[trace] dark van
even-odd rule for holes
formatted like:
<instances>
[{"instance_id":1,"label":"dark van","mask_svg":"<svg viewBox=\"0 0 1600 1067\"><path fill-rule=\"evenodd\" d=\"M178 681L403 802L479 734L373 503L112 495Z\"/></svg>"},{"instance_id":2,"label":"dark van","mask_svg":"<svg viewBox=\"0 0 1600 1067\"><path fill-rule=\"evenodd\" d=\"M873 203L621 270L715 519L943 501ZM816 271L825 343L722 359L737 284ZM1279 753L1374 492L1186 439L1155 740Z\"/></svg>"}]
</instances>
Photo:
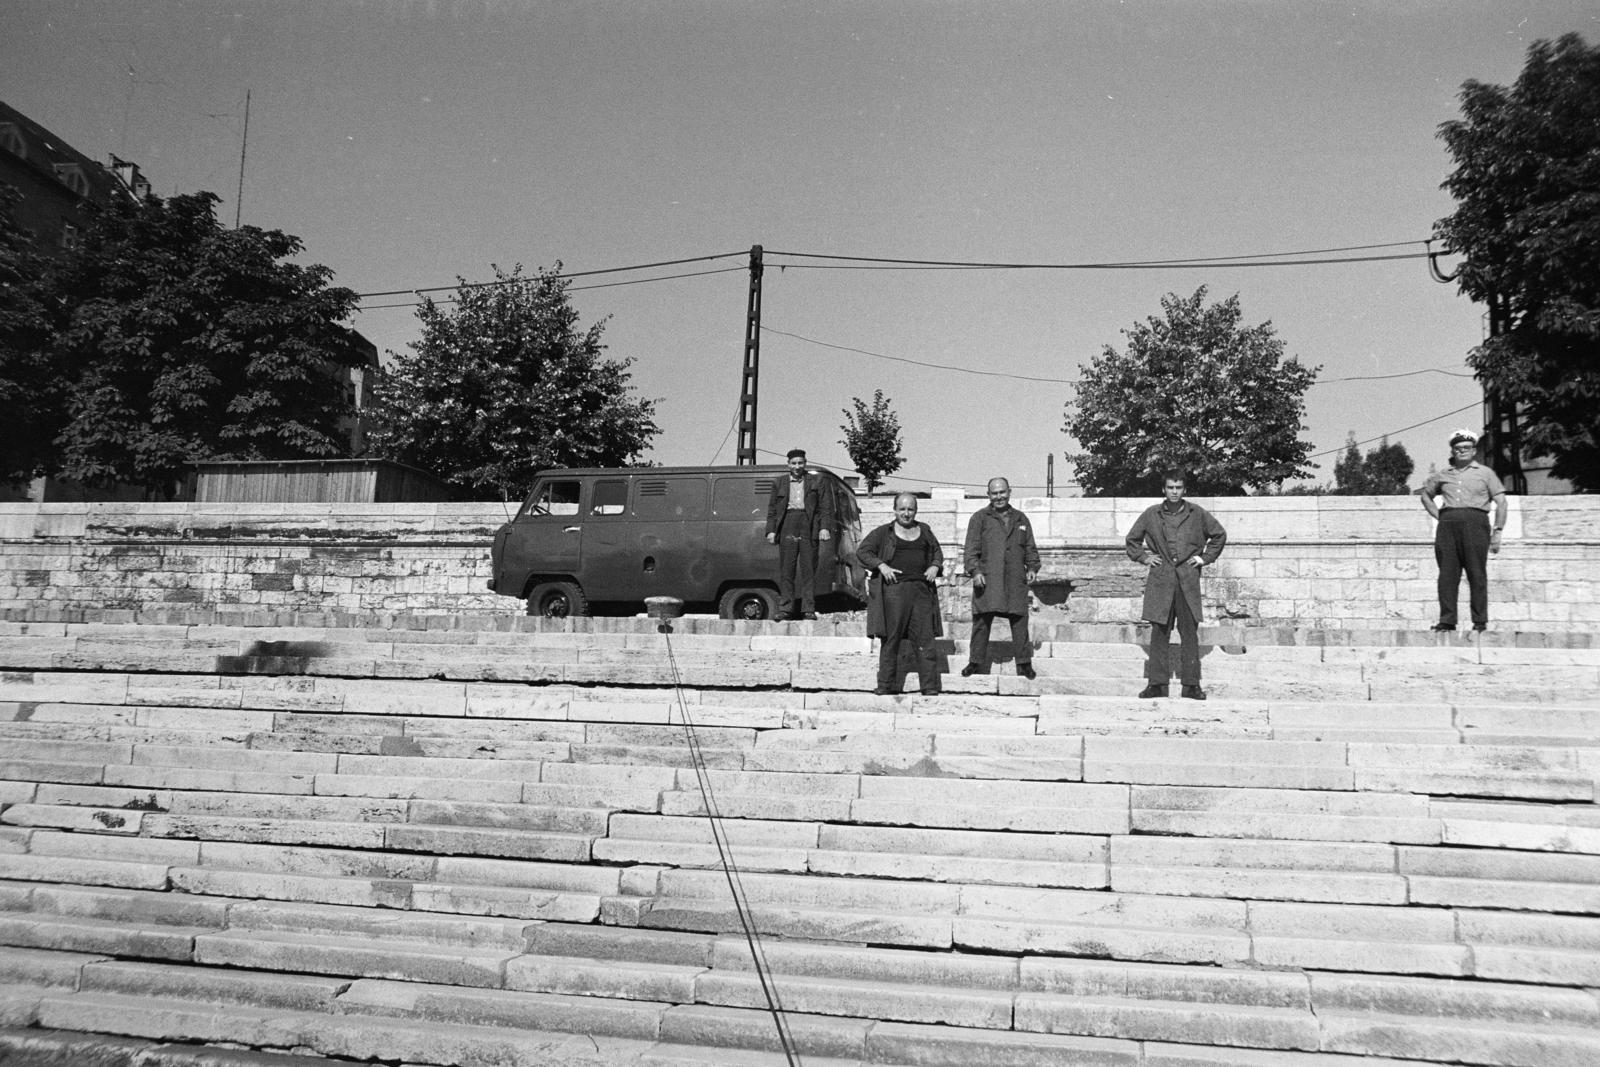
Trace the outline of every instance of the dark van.
<instances>
[{"instance_id":1,"label":"dark van","mask_svg":"<svg viewBox=\"0 0 1600 1067\"><path fill-rule=\"evenodd\" d=\"M528 615L555 616L640 612L644 598L661 595L682 598L692 610L714 606L723 618L766 619L776 614L778 548L764 540L768 501L778 479L786 476L785 466L738 466L552 470L541 472L520 512L497 531L493 545L491 591L526 600ZM836 525L831 541L820 544L816 588L819 610L850 610L864 603L864 576L853 554L859 535L859 509L850 488L830 472L822 471L824 488L834 494Z\"/></svg>"}]
</instances>

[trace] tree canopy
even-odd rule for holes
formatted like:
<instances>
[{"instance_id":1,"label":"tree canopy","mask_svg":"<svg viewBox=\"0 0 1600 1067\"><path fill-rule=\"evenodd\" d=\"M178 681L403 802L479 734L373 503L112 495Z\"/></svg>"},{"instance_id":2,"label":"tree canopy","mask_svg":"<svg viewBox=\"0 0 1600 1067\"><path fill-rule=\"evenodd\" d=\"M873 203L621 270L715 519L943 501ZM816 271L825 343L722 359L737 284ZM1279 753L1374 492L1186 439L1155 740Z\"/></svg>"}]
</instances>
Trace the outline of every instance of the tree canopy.
<instances>
[{"instance_id":1,"label":"tree canopy","mask_svg":"<svg viewBox=\"0 0 1600 1067\"><path fill-rule=\"evenodd\" d=\"M36 249L32 235L17 224L10 211L20 196L8 186L0 186L0 410L6 413L0 421L0 482L18 483L47 472L53 455L52 440L59 429L60 382L51 365L48 349L54 318L46 293L49 263Z\"/></svg>"},{"instance_id":2,"label":"tree canopy","mask_svg":"<svg viewBox=\"0 0 1600 1067\"><path fill-rule=\"evenodd\" d=\"M354 293L329 286L329 268L287 261L304 247L297 237L252 226L225 230L215 218L216 195L204 192L109 206L94 213L78 246L44 273L34 293L49 315L43 332L28 326L29 342L0 352L0 380L26 379L31 361L47 365L52 387L20 399L10 410L29 427L37 446L24 470L7 470L12 479L36 473L58 474L92 484L123 482L168 492L191 461L207 459L288 459L348 454L340 420L353 412L343 390L328 388L330 374L363 360L360 341L343 322L354 308Z\"/></svg>"},{"instance_id":3,"label":"tree canopy","mask_svg":"<svg viewBox=\"0 0 1600 1067\"><path fill-rule=\"evenodd\" d=\"M863 476L870 494L882 485L884 476L899 470L903 463L901 431L898 420L881 390L876 390L870 408L859 398L852 398L853 410L841 409L847 421L839 427L846 434L840 443L844 445L854 467Z\"/></svg>"},{"instance_id":4,"label":"tree canopy","mask_svg":"<svg viewBox=\"0 0 1600 1067\"><path fill-rule=\"evenodd\" d=\"M1128 346L1122 352L1109 345L1082 371L1074 400L1068 403L1064 430L1086 450L1075 458L1078 481L1090 495L1153 495L1160 492L1162 471L1172 468L1187 470L1189 491L1202 495L1239 494L1248 488L1260 491L1309 474L1310 443L1301 440L1304 394L1319 372L1283 355L1285 347L1269 322L1244 327L1238 295L1207 305L1204 285L1188 298L1169 293L1161 299L1163 313L1123 331Z\"/></svg>"},{"instance_id":5,"label":"tree canopy","mask_svg":"<svg viewBox=\"0 0 1600 1067\"><path fill-rule=\"evenodd\" d=\"M495 282L474 286L461 279L449 306L427 298L417 312L423 334L407 353L391 353L393 362L377 384L369 442L375 453L434 472L466 496L521 497L531 488L534 473L547 468L634 465L659 431L654 421L654 401L636 398L629 382L631 361L603 358L603 320L582 330L557 267L526 277L520 264L508 273L494 266Z\"/></svg>"},{"instance_id":6,"label":"tree canopy","mask_svg":"<svg viewBox=\"0 0 1600 1067\"><path fill-rule=\"evenodd\" d=\"M1402 444L1396 443L1391 445L1385 435L1378 447L1368 450L1363 458L1352 432L1348 437L1346 453L1334 466L1335 486L1330 492L1339 495L1402 495L1409 492L1408 480L1414 469L1414 463Z\"/></svg>"},{"instance_id":7,"label":"tree canopy","mask_svg":"<svg viewBox=\"0 0 1600 1067\"><path fill-rule=\"evenodd\" d=\"M1552 457L1554 474L1590 491L1600 491L1600 48L1590 48L1578 34L1567 34L1554 42L1538 41L1530 47L1523 70L1511 88L1468 80L1460 93L1462 117L1442 124L1439 133L1457 166L1442 185L1457 199L1457 211L1435 224L1435 236L1460 258L1457 279L1462 293L1486 305L1503 328L1467 357L1487 391L1517 404L1523 448L1529 455Z\"/></svg>"}]
</instances>

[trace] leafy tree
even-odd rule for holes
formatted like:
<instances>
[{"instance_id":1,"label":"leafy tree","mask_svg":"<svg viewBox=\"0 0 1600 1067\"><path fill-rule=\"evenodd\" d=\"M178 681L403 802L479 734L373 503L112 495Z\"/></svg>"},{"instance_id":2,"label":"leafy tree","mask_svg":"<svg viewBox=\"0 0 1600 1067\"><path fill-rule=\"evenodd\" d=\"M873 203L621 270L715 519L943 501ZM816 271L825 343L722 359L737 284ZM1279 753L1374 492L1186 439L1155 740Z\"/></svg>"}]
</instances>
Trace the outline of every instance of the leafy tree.
<instances>
[{"instance_id":1,"label":"leafy tree","mask_svg":"<svg viewBox=\"0 0 1600 1067\"><path fill-rule=\"evenodd\" d=\"M855 468L865 479L869 495L883 484L883 477L900 469L903 464L901 431L897 416L889 409L889 402L880 390L875 391L870 409L860 398L851 398L855 410L842 409L846 422L839 427L847 435L841 440Z\"/></svg>"},{"instance_id":2,"label":"leafy tree","mask_svg":"<svg viewBox=\"0 0 1600 1067\"><path fill-rule=\"evenodd\" d=\"M1190 492L1208 495L1238 494L1248 487L1259 491L1307 474L1311 444L1300 439L1305 392L1321 368L1307 368L1292 357L1284 360L1284 345L1269 322L1244 328L1238 295L1206 306L1204 285L1188 298L1169 293L1161 301L1164 313L1123 331L1128 343L1123 353L1108 344L1082 373L1074 401L1068 403L1064 430L1085 448L1076 463L1078 481L1090 495L1154 495L1160 492L1162 470L1175 467L1190 472Z\"/></svg>"},{"instance_id":3,"label":"leafy tree","mask_svg":"<svg viewBox=\"0 0 1600 1067\"><path fill-rule=\"evenodd\" d=\"M1378 447L1368 451L1363 459L1352 433L1348 438L1346 452L1334 469L1336 487L1331 492L1341 495L1402 495L1409 492L1407 482L1414 468L1414 464L1402 444L1391 445L1386 435Z\"/></svg>"},{"instance_id":4,"label":"leafy tree","mask_svg":"<svg viewBox=\"0 0 1600 1067\"><path fill-rule=\"evenodd\" d=\"M1461 257L1458 274L1459 289L1473 300L1487 304L1500 329L1467 357L1487 391L1518 404L1523 446L1528 455L1552 457L1554 474L1590 491L1600 491L1600 194L1600 48L1589 48L1578 34L1568 34L1553 42L1534 42L1517 82L1509 88L1468 80L1460 93L1463 117L1441 125L1439 132L1457 166L1442 186L1458 200L1456 212L1435 224L1435 236Z\"/></svg>"},{"instance_id":5,"label":"leafy tree","mask_svg":"<svg viewBox=\"0 0 1600 1067\"><path fill-rule=\"evenodd\" d=\"M520 498L531 486L534 474L544 468L634 465L659 430L653 420L655 401L633 398L628 369L633 361L602 358L603 319L582 331L557 266L525 277L519 264L509 274L494 266L495 282L473 286L461 278L450 308L427 298L417 312L423 335L407 354L392 353L393 365L378 379L369 442L377 453L436 473L465 495Z\"/></svg>"},{"instance_id":6,"label":"leafy tree","mask_svg":"<svg viewBox=\"0 0 1600 1067\"><path fill-rule=\"evenodd\" d=\"M0 186L0 412L6 413L0 420L0 482L16 484L47 472L52 457L51 441L60 428L61 384L47 352L54 317L46 296L48 261L36 247L33 235L16 223L10 211L21 196L10 186Z\"/></svg>"},{"instance_id":7,"label":"leafy tree","mask_svg":"<svg viewBox=\"0 0 1600 1067\"><path fill-rule=\"evenodd\" d=\"M359 340L344 324L356 301L351 290L329 287L330 269L287 262L304 248L298 237L254 227L226 229L215 218L216 195L203 192L113 205L95 215L80 244L53 276L48 292L63 314L49 342L48 355L62 382L50 471L89 483L127 482L168 491L190 461L205 459L284 459L342 455L348 450L338 421L352 410L341 390L328 388L332 370L362 362Z\"/></svg>"}]
</instances>

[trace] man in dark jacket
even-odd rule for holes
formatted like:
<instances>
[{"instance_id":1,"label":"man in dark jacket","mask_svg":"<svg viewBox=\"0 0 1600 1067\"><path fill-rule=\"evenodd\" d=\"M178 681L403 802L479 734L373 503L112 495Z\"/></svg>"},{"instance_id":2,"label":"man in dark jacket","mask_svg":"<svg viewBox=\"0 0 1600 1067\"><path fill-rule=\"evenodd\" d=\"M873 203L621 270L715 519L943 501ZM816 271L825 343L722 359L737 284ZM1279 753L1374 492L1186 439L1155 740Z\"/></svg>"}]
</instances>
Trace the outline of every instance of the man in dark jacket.
<instances>
[{"instance_id":1,"label":"man in dark jacket","mask_svg":"<svg viewBox=\"0 0 1600 1067\"><path fill-rule=\"evenodd\" d=\"M973 593L971 639L968 665L960 672L964 676L989 673L989 632L996 616L1005 616L1011 624L1016 674L1030 680L1037 676L1031 664L1032 649L1029 627L1029 588L1041 564L1030 520L1009 504L1010 487L1006 478L994 478L987 484L988 506L975 513L969 521L964 550L964 570L971 576Z\"/></svg>"},{"instance_id":2,"label":"man in dark jacket","mask_svg":"<svg viewBox=\"0 0 1600 1067\"><path fill-rule=\"evenodd\" d=\"M1167 697L1171 674L1169 656L1170 631L1176 618L1181 644L1180 678L1183 698L1203 700L1197 625L1201 619L1200 568L1215 562L1226 544L1226 531L1205 509L1184 500L1185 474L1175 470L1164 474L1163 502L1144 510L1126 537L1126 551L1131 559L1148 566L1142 617L1152 624L1147 671L1148 685L1138 695L1142 698Z\"/></svg>"},{"instance_id":3,"label":"man in dark jacket","mask_svg":"<svg viewBox=\"0 0 1600 1067\"><path fill-rule=\"evenodd\" d=\"M788 476L777 480L769 500L766 528L766 540L780 547L778 580L779 604L775 620L794 619L801 613L805 619L815 619L815 571L818 541L829 541L834 520L831 495L820 490L822 475L806 470L806 453L801 449L792 449L787 454Z\"/></svg>"}]
</instances>

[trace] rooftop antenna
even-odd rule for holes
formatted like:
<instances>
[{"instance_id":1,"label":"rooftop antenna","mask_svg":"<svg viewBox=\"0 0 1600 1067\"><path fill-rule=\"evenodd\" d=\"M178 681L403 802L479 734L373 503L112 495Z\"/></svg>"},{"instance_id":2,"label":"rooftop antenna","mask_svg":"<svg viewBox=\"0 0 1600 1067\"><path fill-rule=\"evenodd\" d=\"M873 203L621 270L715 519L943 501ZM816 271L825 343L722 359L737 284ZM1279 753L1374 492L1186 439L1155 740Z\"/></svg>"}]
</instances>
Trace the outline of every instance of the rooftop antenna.
<instances>
[{"instance_id":1,"label":"rooftop antenna","mask_svg":"<svg viewBox=\"0 0 1600 1067\"><path fill-rule=\"evenodd\" d=\"M243 133L241 141L241 148L238 185L238 192L236 198L236 206L235 229L239 228L242 210L242 199L244 183L246 154L247 150L251 92L247 89L245 104Z\"/></svg>"}]
</instances>

